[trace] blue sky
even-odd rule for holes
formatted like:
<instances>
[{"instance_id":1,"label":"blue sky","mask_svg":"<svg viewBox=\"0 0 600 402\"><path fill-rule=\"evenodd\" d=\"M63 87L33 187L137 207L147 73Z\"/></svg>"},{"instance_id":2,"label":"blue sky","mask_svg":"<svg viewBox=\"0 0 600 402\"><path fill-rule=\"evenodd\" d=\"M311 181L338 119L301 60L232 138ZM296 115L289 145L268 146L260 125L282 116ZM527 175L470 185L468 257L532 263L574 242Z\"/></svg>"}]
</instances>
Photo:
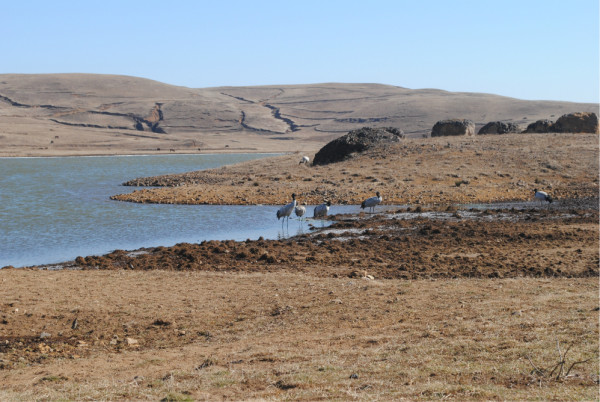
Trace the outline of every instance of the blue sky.
<instances>
[{"instance_id":1,"label":"blue sky","mask_svg":"<svg viewBox=\"0 0 600 402\"><path fill-rule=\"evenodd\" d=\"M171 84L197 88L219 86L280 85L330 82L379 83L412 88L435 88L453 91L490 93L524 99L563 100L581 102L599 102L599 0L593 0L381 0L363 1L343 0L263 1L259 0L137 1L6 1L2 3L0 18L0 73L54 73L71 72L130 75L148 78Z\"/></svg>"}]
</instances>

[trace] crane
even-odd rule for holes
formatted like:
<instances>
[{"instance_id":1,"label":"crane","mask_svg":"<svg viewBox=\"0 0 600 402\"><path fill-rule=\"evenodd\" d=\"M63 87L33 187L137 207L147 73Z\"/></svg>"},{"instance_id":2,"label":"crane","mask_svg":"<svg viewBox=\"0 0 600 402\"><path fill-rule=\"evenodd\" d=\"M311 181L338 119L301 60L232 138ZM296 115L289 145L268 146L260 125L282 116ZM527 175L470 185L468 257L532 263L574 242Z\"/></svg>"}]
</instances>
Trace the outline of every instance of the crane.
<instances>
[{"instance_id":1,"label":"crane","mask_svg":"<svg viewBox=\"0 0 600 402\"><path fill-rule=\"evenodd\" d=\"M380 204L382 202L382 198L379 191L378 191L374 197L371 197L363 201L361 205L361 209L369 208L370 209L372 213L374 213L374 209L376 205Z\"/></svg>"},{"instance_id":2,"label":"crane","mask_svg":"<svg viewBox=\"0 0 600 402\"><path fill-rule=\"evenodd\" d=\"M295 208L297 204L296 198L296 194L294 192L292 195L292 202L281 207L277 212L277 216L278 220L283 217L282 226L286 218L288 218L288 226L289 224L289 217Z\"/></svg>"},{"instance_id":3,"label":"crane","mask_svg":"<svg viewBox=\"0 0 600 402\"><path fill-rule=\"evenodd\" d=\"M314 218L323 217L327 216L331 203L328 199L327 201L315 207L313 216Z\"/></svg>"}]
</instances>

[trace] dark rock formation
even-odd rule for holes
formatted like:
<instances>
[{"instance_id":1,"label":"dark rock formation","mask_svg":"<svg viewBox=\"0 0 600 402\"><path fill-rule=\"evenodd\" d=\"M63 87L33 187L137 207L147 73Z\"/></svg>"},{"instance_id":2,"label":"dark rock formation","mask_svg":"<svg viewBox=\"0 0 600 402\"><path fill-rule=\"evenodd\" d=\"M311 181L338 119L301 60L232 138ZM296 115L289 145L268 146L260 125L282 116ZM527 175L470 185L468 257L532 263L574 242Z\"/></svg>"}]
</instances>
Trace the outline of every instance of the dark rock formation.
<instances>
[{"instance_id":1,"label":"dark rock formation","mask_svg":"<svg viewBox=\"0 0 600 402\"><path fill-rule=\"evenodd\" d=\"M539 120L533 123L529 124L524 132L525 133L546 133L553 132L553 122L550 120L545 119L543 120Z\"/></svg>"},{"instance_id":2,"label":"dark rock formation","mask_svg":"<svg viewBox=\"0 0 600 402\"><path fill-rule=\"evenodd\" d=\"M566 114L560 117L554 124L552 128L554 132L563 133L599 133L599 125L598 116L594 113L579 112L577 113Z\"/></svg>"},{"instance_id":3,"label":"dark rock formation","mask_svg":"<svg viewBox=\"0 0 600 402\"><path fill-rule=\"evenodd\" d=\"M135 120L134 128L139 131L143 131L144 129L142 122L138 121L140 120Z\"/></svg>"},{"instance_id":4,"label":"dark rock formation","mask_svg":"<svg viewBox=\"0 0 600 402\"><path fill-rule=\"evenodd\" d=\"M480 129L478 133L479 135L486 134L500 134L515 133L519 133L520 129L518 125L514 123L507 123L499 121L490 122L485 125Z\"/></svg>"},{"instance_id":5,"label":"dark rock formation","mask_svg":"<svg viewBox=\"0 0 600 402\"><path fill-rule=\"evenodd\" d=\"M318 151L313 160L313 165L323 165L344 160L351 154L357 152L361 152L381 144L398 142L404 136L403 131L395 128L374 128L364 127L360 129L351 131L347 134L330 142Z\"/></svg>"},{"instance_id":6,"label":"dark rock formation","mask_svg":"<svg viewBox=\"0 0 600 402\"><path fill-rule=\"evenodd\" d=\"M446 136L475 135L475 127L474 123L470 120L460 119L452 119L450 120L445 120L437 122L432 129L431 133L431 137Z\"/></svg>"}]
</instances>

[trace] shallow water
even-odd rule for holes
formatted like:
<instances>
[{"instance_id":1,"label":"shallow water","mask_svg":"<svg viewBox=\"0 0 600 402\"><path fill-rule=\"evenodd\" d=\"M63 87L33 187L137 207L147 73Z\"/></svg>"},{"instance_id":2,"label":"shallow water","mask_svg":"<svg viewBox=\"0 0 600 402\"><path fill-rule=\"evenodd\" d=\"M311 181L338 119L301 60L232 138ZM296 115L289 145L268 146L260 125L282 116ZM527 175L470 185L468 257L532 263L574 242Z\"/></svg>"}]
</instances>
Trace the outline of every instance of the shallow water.
<instances>
[{"instance_id":1,"label":"shallow water","mask_svg":"<svg viewBox=\"0 0 600 402\"><path fill-rule=\"evenodd\" d=\"M267 156L263 154L240 154L236 155L174 155L152 156L39 158L0 158L0 267L8 265L19 267L68 261L80 256L103 254L119 249L131 250L144 247L170 246L180 242L198 242L204 240L237 240L286 237L309 231L309 223L291 219L284 227L275 217L277 206L215 206L135 204L109 200L110 195L132 191L136 188L121 186L123 182L133 178L206 169ZM358 206L332 207L333 213L358 211ZM314 220L313 226L327 225ZM312 209L309 205L307 215L312 216Z\"/></svg>"}]
</instances>

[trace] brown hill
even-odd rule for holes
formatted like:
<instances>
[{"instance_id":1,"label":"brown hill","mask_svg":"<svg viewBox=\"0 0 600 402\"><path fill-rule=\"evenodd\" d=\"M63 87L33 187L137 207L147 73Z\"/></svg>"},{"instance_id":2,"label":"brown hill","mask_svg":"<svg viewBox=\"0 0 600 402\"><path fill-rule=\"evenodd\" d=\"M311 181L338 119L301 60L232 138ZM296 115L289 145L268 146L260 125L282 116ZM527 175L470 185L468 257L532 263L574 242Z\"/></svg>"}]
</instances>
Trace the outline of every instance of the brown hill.
<instances>
[{"instance_id":1,"label":"brown hill","mask_svg":"<svg viewBox=\"0 0 600 402\"><path fill-rule=\"evenodd\" d=\"M554 118L573 112L596 112L599 104L549 101L529 101L480 93L455 93L432 89L412 89L376 84L340 84L336 83L286 86L230 87L195 89L174 86L136 77L81 74L18 75L0 74L0 156L151 153L160 152L202 152L315 151L327 142L351 130L366 126L400 128L409 137L428 135L436 121L451 118L462 118L474 121L477 130L491 120L510 122L524 126L539 119Z\"/></svg>"}]
</instances>

